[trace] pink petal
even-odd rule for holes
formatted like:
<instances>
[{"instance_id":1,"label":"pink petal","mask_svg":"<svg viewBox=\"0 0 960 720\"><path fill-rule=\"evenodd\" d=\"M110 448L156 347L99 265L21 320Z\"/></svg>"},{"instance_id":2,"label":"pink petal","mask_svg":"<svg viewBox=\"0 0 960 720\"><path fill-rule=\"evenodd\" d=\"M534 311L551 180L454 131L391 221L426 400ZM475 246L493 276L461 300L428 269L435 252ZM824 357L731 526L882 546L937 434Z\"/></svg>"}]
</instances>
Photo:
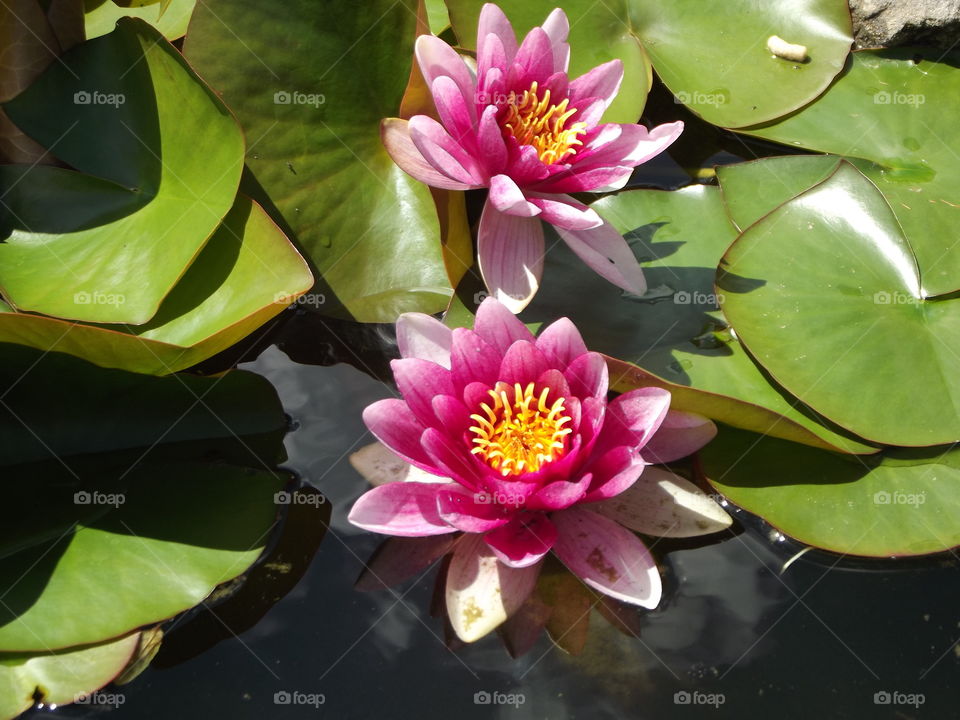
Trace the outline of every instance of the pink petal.
<instances>
[{"instance_id":1,"label":"pink petal","mask_svg":"<svg viewBox=\"0 0 960 720\"><path fill-rule=\"evenodd\" d=\"M469 452L469 447L464 438L454 438L435 428L429 428L421 434L420 442L433 463L440 470L437 474L453 478L457 482L471 490L479 487L480 471Z\"/></svg>"},{"instance_id":2,"label":"pink petal","mask_svg":"<svg viewBox=\"0 0 960 720\"><path fill-rule=\"evenodd\" d=\"M646 547L635 535L612 520L581 508L572 508L553 514L552 519L559 532L554 551L561 561L590 587L619 600L651 609L659 604L662 592L660 576L655 562Z\"/></svg>"},{"instance_id":3,"label":"pink petal","mask_svg":"<svg viewBox=\"0 0 960 720\"><path fill-rule=\"evenodd\" d=\"M567 40L569 33L569 23L566 15L562 9L556 7L541 26L549 38L553 49L553 71L566 73L569 62L570 48Z\"/></svg>"},{"instance_id":4,"label":"pink petal","mask_svg":"<svg viewBox=\"0 0 960 720\"><path fill-rule=\"evenodd\" d=\"M476 122L475 108L473 101L476 84L472 71L452 47L439 38L431 35L419 35L415 44L415 54L422 73L428 87L433 87L435 80L439 77L449 77L456 86L471 114L471 121Z\"/></svg>"},{"instance_id":5,"label":"pink petal","mask_svg":"<svg viewBox=\"0 0 960 720\"><path fill-rule=\"evenodd\" d=\"M489 106L482 113L477 134L478 151L490 175L494 176L503 170L507 162L507 150L500 127L497 121L498 109L494 106Z\"/></svg>"},{"instance_id":6,"label":"pink petal","mask_svg":"<svg viewBox=\"0 0 960 720\"><path fill-rule=\"evenodd\" d=\"M409 127L411 140L424 157L433 167L453 180L467 184L472 187L479 187L486 184L486 178L477 162L458 141L451 137L445 128L434 119L423 115L416 115L409 120Z\"/></svg>"},{"instance_id":7,"label":"pink petal","mask_svg":"<svg viewBox=\"0 0 960 720\"><path fill-rule=\"evenodd\" d=\"M475 316L474 330L496 350L503 355L515 341L522 340L534 343L534 337L527 327L509 310L501 303L493 298L487 298L480 305Z\"/></svg>"},{"instance_id":8,"label":"pink petal","mask_svg":"<svg viewBox=\"0 0 960 720\"><path fill-rule=\"evenodd\" d=\"M518 382L524 389L528 383L533 382L550 368L549 363L543 353L538 349L534 343L526 342L517 342L508 349L501 362L498 376L501 381L511 386Z\"/></svg>"},{"instance_id":9,"label":"pink petal","mask_svg":"<svg viewBox=\"0 0 960 720\"><path fill-rule=\"evenodd\" d=\"M434 317L421 313L404 313L399 316L396 325L396 333L399 352L403 358L417 358L431 361L449 370L451 363L452 333L450 329Z\"/></svg>"},{"instance_id":10,"label":"pink petal","mask_svg":"<svg viewBox=\"0 0 960 720\"><path fill-rule=\"evenodd\" d=\"M406 403L399 399L386 399L375 402L364 409L362 417L369 430L387 447L402 458L426 471L436 473L436 466L420 444L419 439L426 426L416 418Z\"/></svg>"},{"instance_id":11,"label":"pink petal","mask_svg":"<svg viewBox=\"0 0 960 720\"><path fill-rule=\"evenodd\" d=\"M711 420L703 416L692 413L669 410L659 428L642 449L641 453L645 461L652 463L669 463L692 454L712 440L717 435L717 427Z\"/></svg>"},{"instance_id":12,"label":"pink petal","mask_svg":"<svg viewBox=\"0 0 960 720\"><path fill-rule=\"evenodd\" d=\"M452 368L454 387L461 388L472 382L480 382L492 388L497 382L501 359L501 354L474 331L463 328L458 328L453 331Z\"/></svg>"},{"instance_id":13,"label":"pink petal","mask_svg":"<svg viewBox=\"0 0 960 720\"><path fill-rule=\"evenodd\" d=\"M517 51L517 41L513 27L501 9L493 3L485 3L481 10L478 23L478 51L483 45L484 39L491 34L496 35L500 42L500 46L505 54L505 66L513 61ZM482 59L478 58L478 66Z\"/></svg>"},{"instance_id":14,"label":"pink petal","mask_svg":"<svg viewBox=\"0 0 960 720\"><path fill-rule=\"evenodd\" d=\"M536 379L537 389L545 387L549 389L548 402L552 402L561 397L567 398L571 395L569 385L561 371L551 367ZM538 338L538 348L545 356L550 363L555 363L555 357L548 353L540 343ZM565 367L565 362L561 365Z\"/></svg>"},{"instance_id":15,"label":"pink petal","mask_svg":"<svg viewBox=\"0 0 960 720\"><path fill-rule=\"evenodd\" d=\"M624 185L633 173L633 168L628 166L613 166L584 169L578 168L554 175L540 183L536 183L528 192L532 194L531 190L537 193L562 193L589 192L603 188L618 189Z\"/></svg>"},{"instance_id":16,"label":"pink petal","mask_svg":"<svg viewBox=\"0 0 960 720\"><path fill-rule=\"evenodd\" d=\"M485 540L502 563L512 568L525 568L537 563L553 546L557 538L557 529L543 513L534 513L515 517L510 523L486 533Z\"/></svg>"},{"instance_id":17,"label":"pink petal","mask_svg":"<svg viewBox=\"0 0 960 720\"><path fill-rule=\"evenodd\" d=\"M603 224L603 219L590 207L566 195L547 195L528 193L527 199L529 203L539 210L540 219L545 221L557 227L573 230L584 230L594 228Z\"/></svg>"},{"instance_id":18,"label":"pink petal","mask_svg":"<svg viewBox=\"0 0 960 720\"><path fill-rule=\"evenodd\" d=\"M488 202L499 211L512 216L523 217L534 217L542 212L538 206L530 202L525 198L523 193L513 180L507 176L501 174L490 178L490 188Z\"/></svg>"},{"instance_id":19,"label":"pink petal","mask_svg":"<svg viewBox=\"0 0 960 720\"><path fill-rule=\"evenodd\" d=\"M476 111L473 98L465 99L454 81L449 76L440 76L434 80L431 89L436 109L443 125L456 142L463 144L468 144L473 142Z\"/></svg>"},{"instance_id":20,"label":"pink petal","mask_svg":"<svg viewBox=\"0 0 960 720\"><path fill-rule=\"evenodd\" d=\"M520 146L512 136L508 141L512 149L508 151L509 160L506 172L519 186L528 187L544 180L551 175L552 170L540 160L536 149L529 145Z\"/></svg>"},{"instance_id":21,"label":"pink petal","mask_svg":"<svg viewBox=\"0 0 960 720\"><path fill-rule=\"evenodd\" d=\"M432 362L415 358L405 358L391 361L391 366L395 380L405 402L416 417L426 426L436 425L436 419L432 407L432 398L437 395L455 395L449 371Z\"/></svg>"},{"instance_id":22,"label":"pink petal","mask_svg":"<svg viewBox=\"0 0 960 720\"><path fill-rule=\"evenodd\" d=\"M587 230L569 230L557 226L557 232L572 250L590 267L602 277L615 285L640 296L646 292L646 283L642 270L633 253L620 233L605 220L602 226Z\"/></svg>"},{"instance_id":23,"label":"pink petal","mask_svg":"<svg viewBox=\"0 0 960 720\"><path fill-rule=\"evenodd\" d=\"M529 510L562 510L583 500L592 481L591 473L585 473L577 481L573 482L562 480L550 483L544 486L529 499L526 504Z\"/></svg>"},{"instance_id":24,"label":"pink petal","mask_svg":"<svg viewBox=\"0 0 960 720\"><path fill-rule=\"evenodd\" d=\"M570 386L572 395L581 398L590 398L605 399L608 388L609 377L606 362L601 354L593 352L588 352L577 357L568 367L564 374Z\"/></svg>"},{"instance_id":25,"label":"pink petal","mask_svg":"<svg viewBox=\"0 0 960 720\"><path fill-rule=\"evenodd\" d=\"M554 73L554 53L550 37L542 27L534 27L528 33L521 44L514 59L511 74L517 73L517 81L523 86L527 86L531 80L543 80Z\"/></svg>"},{"instance_id":26,"label":"pink petal","mask_svg":"<svg viewBox=\"0 0 960 720\"><path fill-rule=\"evenodd\" d=\"M454 532L456 530L442 520L437 505L437 491L445 485L414 482L384 484L367 491L355 502L348 516L349 522L368 531L399 536L416 537Z\"/></svg>"},{"instance_id":27,"label":"pink petal","mask_svg":"<svg viewBox=\"0 0 960 720\"><path fill-rule=\"evenodd\" d=\"M635 166L643 163L662 152L678 138L683 130L683 123L679 121L673 123L660 125L649 131L644 126L633 124L612 124L601 126L601 131L593 142L589 143L577 153L577 168L582 169L604 166ZM612 128L619 128L618 132Z\"/></svg>"},{"instance_id":28,"label":"pink petal","mask_svg":"<svg viewBox=\"0 0 960 720\"><path fill-rule=\"evenodd\" d=\"M577 328L569 318L564 317L557 320L541 331L536 342L537 347L559 368L564 369L578 357L587 353L587 348Z\"/></svg>"},{"instance_id":29,"label":"pink petal","mask_svg":"<svg viewBox=\"0 0 960 720\"><path fill-rule=\"evenodd\" d=\"M594 502L617 496L632 486L642 474L646 464L637 454L634 448L629 446L618 446L607 451L589 466L594 478L591 488L584 498L584 502Z\"/></svg>"},{"instance_id":30,"label":"pink petal","mask_svg":"<svg viewBox=\"0 0 960 720\"><path fill-rule=\"evenodd\" d=\"M381 140L388 153L396 164L406 173L418 181L433 187L452 190L465 190L476 186L471 183L465 183L454 180L447 175L439 171L426 159L413 143L410 134L408 121L395 118L386 118L381 123Z\"/></svg>"},{"instance_id":31,"label":"pink petal","mask_svg":"<svg viewBox=\"0 0 960 720\"><path fill-rule=\"evenodd\" d=\"M447 573L445 597L448 617L457 636L464 642L472 642L492 631L520 608L534 589L539 572L539 564L523 568L510 568L499 561L481 534L468 534L456 545Z\"/></svg>"},{"instance_id":32,"label":"pink petal","mask_svg":"<svg viewBox=\"0 0 960 720\"><path fill-rule=\"evenodd\" d=\"M671 398L669 391L654 387L644 387L622 394L609 403L603 431L603 441L610 446L626 445L636 449L642 448L658 430L667 414Z\"/></svg>"},{"instance_id":33,"label":"pink petal","mask_svg":"<svg viewBox=\"0 0 960 720\"><path fill-rule=\"evenodd\" d=\"M473 410L468 410L461 400L454 396L448 395L437 395L432 400L432 406L434 414L439 422L439 426L445 429L451 437L459 437L466 433L469 427L473 422L469 417Z\"/></svg>"},{"instance_id":34,"label":"pink petal","mask_svg":"<svg viewBox=\"0 0 960 720\"><path fill-rule=\"evenodd\" d=\"M380 590L394 586L420 574L433 564L436 560L448 553L459 539L456 535L447 534L420 538L392 537L384 541L366 563L363 571L353 587L357 590L362 591Z\"/></svg>"},{"instance_id":35,"label":"pink petal","mask_svg":"<svg viewBox=\"0 0 960 720\"><path fill-rule=\"evenodd\" d=\"M481 274L487 287L496 298L513 313L518 313L529 304L538 289L543 270L544 252L544 238L541 224L537 219L512 216L499 212L488 199L482 213L478 236L478 257Z\"/></svg>"},{"instance_id":36,"label":"pink petal","mask_svg":"<svg viewBox=\"0 0 960 720\"><path fill-rule=\"evenodd\" d=\"M580 98L598 97L602 98L608 107L618 92L623 76L623 65L621 60L615 59L596 67L572 81L570 85L569 95L571 104L575 106Z\"/></svg>"},{"instance_id":37,"label":"pink petal","mask_svg":"<svg viewBox=\"0 0 960 720\"><path fill-rule=\"evenodd\" d=\"M445 522L459 530L471 533L486 532L511 522L514 512L494 502L488 493L471 491L454 484L438 492L437 500L440 516Z\"/></svg>"}]
</instances>

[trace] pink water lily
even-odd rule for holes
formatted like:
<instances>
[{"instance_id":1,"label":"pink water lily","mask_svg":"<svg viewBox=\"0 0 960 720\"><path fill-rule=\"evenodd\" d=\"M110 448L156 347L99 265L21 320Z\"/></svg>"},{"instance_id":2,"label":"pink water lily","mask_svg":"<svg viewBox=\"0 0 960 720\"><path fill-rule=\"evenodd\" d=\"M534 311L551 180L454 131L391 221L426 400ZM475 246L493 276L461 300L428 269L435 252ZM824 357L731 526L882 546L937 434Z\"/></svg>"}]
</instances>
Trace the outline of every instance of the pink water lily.
<instances>
[{"instance_id":1,"label":"pink water lily","mask_svg":"<svg viewBox=\"0 0 960 720\"><path fill-rule=\"evenodd\" d=\"M660 601L661 583L655 560L633 530L655 535L686 536L714 532L730 524L728 516L689 482L651 464L672 461L692 453L712 438L717 430L709 418L669 410L670 392L654 387L635 389L608 402L608 370L602 355L588 351L577 329L565 318L553 322L536 337L502 304L489 297L478 308L474 329L449 329L432 317L416 313L401 315L396 328L402 358L391 363L402 398L381 400L365 409L363 421L390 453L355 465L378 484L359 498L349 514L350 523L370 531L407 538L464 533L454 546L446 585L448 614L459 637L475 641L516 611L532 591L543 556L552 551L574 573L597 591L628 603L653 608Z\"/></svg>"},{"instance_id":2,"label":"pink water lily","mask_svg":"<svg viewBox=\"0 0 960 720\"><path fill-rule=\"evenodd\" d=\"M421 114L407 121L391 117L382 123L382 141L394 161L411 176L433 187L458 190L490 188L479 226L478 253L481 274L490 291L515 313L528 305L540 283L543 268L544 238L541 220L551 223L571 249L602 277L631 292L641 294L647 289L641 268L621 235L592 209L570 197L569 193L616 189L624 186L634 167L660 153L678 137L684 127L680 121L648 129L636 124L600 123L601 117L616 95L624 75L621 60L610 61L571 81L567 74L570 53L567 16L556 8L541 26L533 28L518 46L512 26L497 5L485 4L479 17L476 71L447 44L435 36L421 35L416 42L416 59L432 94L440 122Z\"/></svg>"}]
</instances>

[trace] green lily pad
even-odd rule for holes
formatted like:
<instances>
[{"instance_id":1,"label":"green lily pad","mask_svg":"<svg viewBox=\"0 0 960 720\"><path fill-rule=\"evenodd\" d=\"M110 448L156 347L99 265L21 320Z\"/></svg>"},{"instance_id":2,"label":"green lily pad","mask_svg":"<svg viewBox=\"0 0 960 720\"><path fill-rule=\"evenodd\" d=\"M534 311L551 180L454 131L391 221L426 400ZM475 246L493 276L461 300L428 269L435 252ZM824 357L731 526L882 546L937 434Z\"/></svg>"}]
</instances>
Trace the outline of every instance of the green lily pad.
<instances>
[{"instance_id":1,"label":"green lily pad","mask_svg":"<svg viewBox=\"0 0 960 720\"><path fill-rule=\"evenodd\" d=\"M678 99L710 123L727 127L751 125L781 117L808 104L821 94L842 69L852 43L851 20L846 0L806 0L799 4L793 0L728 0L712 3L707 11L702 0L627 0L629 22L635 29L652 61L657 74ZM771 36L806 47L806 60L799 62L774 56L766 44Z\"/></svg>"},{"instance_id":2,"label":"green lily pad","mask_svg":"<svg viewBox=\"0 0 960 720\"><path fill-rule=\"evenodd\" d=\"M115 367L150 374L169 374L189 367L233 345L278 314L313 284L313 278L304 260L259 205L238 194L233 208L149 323L139 326L96 326L26 313L18 313L0 302L0 342L11 342L73 354L105 367ZM110 299L110 293L99 296Z\"/></svg>"},{"instance_id":3,"label":"green lily pad","mask_svg":"<svg viewBox=\"0 0 960 720\"><path fill-rule=\"evenodd\" d=\"M925 295L932 296L960 290L960 249L956 230L960 216L960 157L949 139L956 135L954 114L949 108L949 100L960 95L960 76L955 57L946 57L944 62L914 61L918 53L907 50L877 52L865 51L854 53L849 67L820 98L797 113L768 126L747 128L742 131L795 146L851 157L858 168L878 186L890 204L918 259Z\"/></svg>"},{"instance_id":4,"label":"green lily pad","mask_svg":"<svg viewBox=\"0 0 960 720\"><path fill-rule=\"evenodd\" d=\"M101 644L69 649L63 651L32 654L16 654L0 653L0 718L11 720L30 708L37 700L48 705L63 705L86 700L93 693L108 683L121 672L137 648L141 633L134 633L127 636Z\"/></svg>"},{"instance_id":5,"label":"green lily pad","mask_svg":"<svg viewBox=\"0 0 960 720\"><path fill-rule=\"evenodd\" d=\"M91 522L79 522L69 532L0 559L0 582L5 600L0 609L0 648L4 651L35 652L97 642L164 619L202 602L216 586L243 573L260 555L277 514L273 496L282 484L274 473L224 465L219 467L192 463L137 465L126 475L124 493L89 492L90 502L104 501L110 511ZM72 495L73 487L60 490Z\"/></svg>"},{"instance_id":6,"label":"green lily pad","mask_svg":"<svg viewBox=\"0 0 960 720\"><path fill-rule=\"evenodd\" d=\"M137 17L153 26L168 39L172 41L184 36L197 0L156 0L152 2L140 2L128 3L124 6L119 5L113 0L84 0L84 21L87 39L92 39L110 33L114 28L118 20L123 17Z\"/></svg>"},{"instance_id":7,"label":"green lily pad","mask_svg":"<svg viewBox=\"0 0 960 720\"><path fill-rule=\"evenodd\" d=\"M2 107L17 126L79 172L54 167L6 166L0 172L0 181L7 187L0 222L0 287L7 302L19 310L90 322L143 324L154 317L162 300L182 275L231 207L241 176L244 140L236 121L169 43L144 21L123 17L113 33L79 45L53 63L29 88Z\"/></svg>"},{"instance_id":8,"label":"green lily pad","mask_svg":"<svg viewBox=\"0 0 960 720\"><path fill-rule=\"evenodd\" d=\"M777 439L723 428L718 437L700 451L699 457L710 484L736 504L766 520L782 532L806 544L844 554L872 556L918 555L951 549L960 544L960 525L955 521L960 511L960 451L945 446L915 450L890 450L872 457L841 456Z\"/></svg>"},{"instance_id":9,"label":"green lily pad","mask_svg":"<svg viewBox=\"0 0 960 720\"><path fill-rule=\"evenodd\" d=\"M323 279L318 289L326 296L321 312L368 322L392 322L403 311L437 312L447 304L452 291L443 261L438 216L428 188L404 174L383 150L379 133L380 119L397 114L412 64L417 2L378 0L360 4L307 2L266 3L249 0L213 0L198 5L184 46L187 57L223 96L242 122L250 142L247 159L254 185L267 195L296 242L307 252Z\"/></svg>"},{"instance_id":10,"label":"green lily pad","mask_svg":"<svg viewBox=\"0 0 960 720\"><path fill-rule=\"evenodd\" d=\"M636 123L642 113L652 81L652 73L650 61L630 25L622 20L619 14L620 8L613 9L585 0L573 0L562 5L571 25L569 40L571 48L569 76L576 77L603 63L618 58L624 63L624 79L621 91L603 116L605 122ZM497 3L511 21L519 40L532 28L542 24L551 11L559 5L553 0L507 0ZM484 2L476 0L447 0L451 23L460 46L475 51L478 20Z\"/></svg>"},{"instance_id":11,"label":"green lily pad","mask_svg":"<svg viewBox=\"0 0 960 720\"><path fill-rule=\"evenodd\" d=\"M844 162L827 180L786 203L744 232L725 255L716 284L725 295L724 313L754 356L784 388L839 425L876 443L912 446L941 444L960 440L960 385L955 370L960 351L960 314L956 300L925 300L913 250L879 190L853 166Z\"/></svg>"},{"instance_id":12,"label":"green lily pad","mask_svg":"<svg viewBox=\"0 0 960 720\"><path fill-rule=\"evenodd\" d=\"M732 425L822 447L860 453L870 453L876 449L819 421L804 405L771 382L733 337L718 310L713 281L719 260L736 235L724 208L718 188L696 185L674 192L647 190L627 191L603 199L591 205L625 235L644 266L649 290L643 298L631 297L597 276L559 242L549 243L542 286L529 309L521 317L526 322L547 322L566 315L579 327L589 347L624 362L612 362L611 384L621 392L641 385L658 384L672 390L676 408L699 412Z\"/></svg>"}]
</instances>

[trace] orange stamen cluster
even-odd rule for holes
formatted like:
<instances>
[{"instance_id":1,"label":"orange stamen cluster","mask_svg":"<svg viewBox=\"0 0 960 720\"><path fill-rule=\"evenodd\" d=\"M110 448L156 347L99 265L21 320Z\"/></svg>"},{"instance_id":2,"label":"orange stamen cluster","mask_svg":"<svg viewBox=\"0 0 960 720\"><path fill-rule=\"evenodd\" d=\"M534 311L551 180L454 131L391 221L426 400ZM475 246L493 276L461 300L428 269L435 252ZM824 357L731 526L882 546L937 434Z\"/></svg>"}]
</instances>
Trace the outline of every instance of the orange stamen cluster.
<instances>
[{"instance_id":1,"label":"orange stamen cluster","mask_svg":"<svg viewBox=\"0 0 960 720\"><path fill-rule=\"evenodd\" d=\"M576 122L566 127L568 120L577 112L577 108L568 108L569 99L565 98L558 104L551 104L551 93L549 89L543 90L543 98L539 97L538 83L534 80L529 90L524 91L518 102L511 103L502 121L502 126L522 145L529 145L535 148L541 161L549 165L563 160L568 156L576 153L576 147L583 144L578 136L586 132L586 122Z\"/></svg>"},{"instance_id":2,"label":"orange stamen cluster","mask_svg":"<svg viewBox=\"0 0 960 720\"><path fill-rule=\"evenodd\" d=\"M573 431L570 427L563 427L572 420L565 412L564 398L558 398L548 405L549 388L543 388L538 396L534 395L534 382L524 388L517 382L512 387L500 381L494 389L488 391L492 401L480 404L482 413L470 415L477 424L468 428L474 435L472 453L479 456L505 477L539 470L546 464L562 456L565 449L564 438Z\"/></svg>"}]
</instances>

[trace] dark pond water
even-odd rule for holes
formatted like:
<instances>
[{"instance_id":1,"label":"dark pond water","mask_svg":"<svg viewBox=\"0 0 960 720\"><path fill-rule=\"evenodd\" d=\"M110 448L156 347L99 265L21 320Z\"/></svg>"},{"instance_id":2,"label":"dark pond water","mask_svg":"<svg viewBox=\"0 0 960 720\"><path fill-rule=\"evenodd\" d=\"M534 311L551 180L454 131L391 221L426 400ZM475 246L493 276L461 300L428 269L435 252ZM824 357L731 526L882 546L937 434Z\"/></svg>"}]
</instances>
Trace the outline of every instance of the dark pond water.
<instances>
[{"instance_id":1,"label":"dark pond water","mask_svg":"<svg viewBox=\"0 0 960 720\"><path fill-rule=\"evenodd\" d=\"M780 572L797 549L750 518L737 515L745 529L711 545L656 549L668 576L666 597L657 611L643 615L640 637L626 637L593 612L589 639L581 656L571 657L544 638L522 659L511 660L495 635L453 653L444 646L442 623L428 615L434 572L389 592L360 593L351 586L380 539L347 525L345 513L366 484L348 463L347 455L372 440L361 422L362 407L391 393L386 386L350 365L299 366L273 346L247 367L271 379L296 427L285 439L290 468L323 492L333 512L329 530L302 580L253 627L237 634L194 613L171 624L165 646L151 668L129 685L111 692L123 693L119 707L70 706L56 711L61 717L134 719L255 718L573 718L957 718L957 675L960 670L960 611L956 602L960 585L954 557L877 564L810 552ZM200 654L213 634L225 638Z\"/></svg>"}]
</instances>

